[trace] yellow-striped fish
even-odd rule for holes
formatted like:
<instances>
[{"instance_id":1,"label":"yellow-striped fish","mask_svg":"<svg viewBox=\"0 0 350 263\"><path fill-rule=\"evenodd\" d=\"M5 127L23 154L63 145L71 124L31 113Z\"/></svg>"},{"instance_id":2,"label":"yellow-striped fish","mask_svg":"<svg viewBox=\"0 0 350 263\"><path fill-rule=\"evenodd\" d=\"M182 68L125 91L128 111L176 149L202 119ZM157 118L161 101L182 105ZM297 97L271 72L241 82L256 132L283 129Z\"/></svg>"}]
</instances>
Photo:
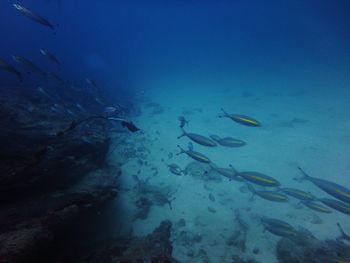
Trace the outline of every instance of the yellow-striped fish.
<instances>
[{"instance_id":1,"label":"yellow-striped fish","mask_svg":"<svg viewBox=\"0 0 350 263\"><path fill-rule=\"evenodd\" d=\"M245 115L234 114L230 114L226 112L222 107L221 109L224 113L223 115L219 115L219 117L225 117L229 118L234 121L241 124L248 126L254 127L258 127L261 126L261 123L253 118L250 117Z\"/></svg>"}]
</instances>

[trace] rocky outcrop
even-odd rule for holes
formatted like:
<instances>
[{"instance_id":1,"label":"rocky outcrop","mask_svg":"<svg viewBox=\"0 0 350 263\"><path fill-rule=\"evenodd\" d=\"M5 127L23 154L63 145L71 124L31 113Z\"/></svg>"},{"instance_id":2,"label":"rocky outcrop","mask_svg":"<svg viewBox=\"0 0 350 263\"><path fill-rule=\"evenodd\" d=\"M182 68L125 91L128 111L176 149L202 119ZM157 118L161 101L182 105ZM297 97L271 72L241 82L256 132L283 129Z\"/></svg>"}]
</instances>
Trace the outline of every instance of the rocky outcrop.
<instances>
[{"instance_id":1,"label":"rocky outcrop","mask_svg":"<svg viewBox=\"0 0 350 263\"><path fill-rule=\"evenodd\" d=\"M169 263L180 263L172 257L172 244L170 239L172 224L169 220L166 220L161 222L159 226L150 234L143 238L134 238L118 240L115 240L112 245L104 246L101 248L88 254L76 261L76 262L107 263L115 262L124 263L154 262L156 263L160 262Z\"/></svg>"},{"instance_id":2,"label":"rocky outcrop","mask_svg":"<svg viewBox=\"0 0 350 263\"><path fill-rule=\"evenodd\" d=\"M340 241L332 240L319 240L306 230L301 230L295 238L291 239L283 238L278 242L277 247L277 257L280 263L302 263L306 262L311 263L338 262L347 262L350 258L350 247L344 243Z\"/></svg>"},{"instance_id":3,"label":"rocky outcrop","mask_svg":"<svg viewBox=\"0 0 350 263\"><path fill-rule=\"evenodd\" d=\"M93 114L94 105L87 109L81 110L71 105L55 104L52 97L44 99L33 91L27 92L14 89L7 89L0 98L0 204L0 262L54 262L49 254L53 251L57 252L56 244L64 245L64 240L69 238L69 228L76 223L83 214L89 211L95 211L109 200L116 196L118 188L117 181L120 171L118 167L107 167L105 160L109 147L109 140L107 130L108 123L102 119L93 119L71 129L73 121L85 118Z\"/></svg>"}]
</instances>

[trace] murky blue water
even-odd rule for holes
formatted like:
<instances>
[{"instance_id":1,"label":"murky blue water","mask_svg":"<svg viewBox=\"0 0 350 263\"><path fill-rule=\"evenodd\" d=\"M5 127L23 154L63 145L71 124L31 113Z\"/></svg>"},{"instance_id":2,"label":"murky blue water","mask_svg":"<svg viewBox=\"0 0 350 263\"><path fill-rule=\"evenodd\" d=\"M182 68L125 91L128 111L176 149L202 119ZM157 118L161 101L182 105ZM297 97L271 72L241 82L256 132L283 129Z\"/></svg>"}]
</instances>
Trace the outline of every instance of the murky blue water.
<instances>
[{"instance_id":1,"label":"murky blue water","mask_svg":"<svg viewBox=\"0 0 350 263\"><path fill-rule=\"evenodd\" d=\"M310 182L294 180L301 177L298 166L304 168L310 175L350 187L349 131L350 71L350 19L348 15L350 4L346 1L211 1L207 0L175 1L110 1L27 0L19 3L50 21L55 29L37 23L16 10L12 1L2 0L0 4L0 58L14 66L22 75L22 82L11 72L0 69L0 85L2 94L7 94L12 90L47 101L52 110L64 115L70 120L77 120L88 116L106 114L106 107L118 107L116 116L132 120L142 130L137 133L127 133L118 125L118 133L111 133L111 145L121 145L107 156L108 164L122 167L120 180L121 192L116 199L88 220L89 226L96 222L96 227L86 236L95 236L98 241L132 233L138 236L148 235L164 218L176 222L185 218L187 230L203 235L202 248L206 250L211 262L228 261L225 233L233 231L234 210L238 208L251 229L247 237L248 255L259 260L269 258L273 263L275 245L278 239L262 232L254 218L264 215L279 218L308 229L319 239L335 239L339 233L335 222L340 222L346 231L350 233L349 215L333 209L331 214L322 214L300 206L291 196L288 205L260 199L250 200L250 194L239 189L245 184L226 180L209 181L189 176L177 176L170 173L167 164L176 163L184 169L194 160L184 154L178 155L178 144L187 149L189 138L176 139L181 133L178 116L184 116L189 122L186 131L208 136L212 134L244 140L247 144L240 148L208 147L194 143L194 150L203 154L219 167L227 167L231 164L237 171L257 171L275 178L285 187L291 187L312 193L318 197L334 198ZM172 210L166 205L154 204L145 219L135 218L135 201L140 193L135 190L135 174L142 180L148 179L151 187L170 187L173 193ZM218 118L222 107L229 113L250 116L262 123L261 127L249 127L225 118ZM175 243L175 256L185 262L197 262L195 258L190 258L183 243ZM13 60L12 56L22 56L29 59L43 71L45 76L29 67ZM59 59L60 66L42 54L39 49L47 49ZM140 155L125 157L129 148L138 149ZM253 247L260 247L260 255L252 254ZM215 195L216 202L208 200L208 193ZM180 230L176 229L172 235L176 238ZM52 73L57 75L63 80L56 80Z\"/></svg>"}]
</instances>

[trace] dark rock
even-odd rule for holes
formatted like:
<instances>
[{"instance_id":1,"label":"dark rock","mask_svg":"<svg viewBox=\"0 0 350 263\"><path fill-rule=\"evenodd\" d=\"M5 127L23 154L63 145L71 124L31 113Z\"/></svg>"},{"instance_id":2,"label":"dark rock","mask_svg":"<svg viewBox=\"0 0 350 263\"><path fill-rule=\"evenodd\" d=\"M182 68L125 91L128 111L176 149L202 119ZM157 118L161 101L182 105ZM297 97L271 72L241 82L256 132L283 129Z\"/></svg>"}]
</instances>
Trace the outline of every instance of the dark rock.
<instances>
[{"instance_id":1,"label":"dark rock","mask_svg":"<svg viewBox=\"0 0 350 263\"><path fill-rule=\"evenodd\" d=\"M349 246L342 242L333 240L324 240L324 241L316 239L313 235L306 230L302 229L298 233L296 237L292 239L282 238L277 244L277 257L280 263L298 263L307 262L314 263L335 262L339 260L348 260L350 257L350 246Z\"/></svg>"}]
</instances>

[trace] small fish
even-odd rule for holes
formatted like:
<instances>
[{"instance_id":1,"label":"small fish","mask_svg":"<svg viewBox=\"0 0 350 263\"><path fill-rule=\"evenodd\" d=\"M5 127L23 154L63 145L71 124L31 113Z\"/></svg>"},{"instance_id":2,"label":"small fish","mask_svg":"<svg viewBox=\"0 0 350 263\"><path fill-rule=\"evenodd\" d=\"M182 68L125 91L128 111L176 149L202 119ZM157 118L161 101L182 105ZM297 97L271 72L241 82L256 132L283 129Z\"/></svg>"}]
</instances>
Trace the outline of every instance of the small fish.
<instances>
[{"instance_id":1,"label":"small fish","mask_svg":"<svg viewBox=\"0 0 350 263\"><path fill-rule=\"evenodd\" d=\"M101 99L99 98L95 98L95 101L100 104L103 105L105 105Z\"/></svg>"},{"instance_id":2,"label":"small fish","mask_svg":"<svg viewBox=\"0 0 350 263\"><path fill-rule=\"evenodd\" d=\"M228 137L220 138L219 136L215 135L211 135L210 138L217 142L219 145L227 147L241 147L247 144L245 142L241 140L232 138L233 137Z\"/></svg>"},{"instance_id":3,"label":"small fish","mask_svg":"<svg viewBox=\"0 0 350 263\"><path fill-rule=\"evenodd\" d=\"M178 175L182 175L183 171L177 164L171 164L167 165L169 169L170 172L174 174L180 176Z\"/></svg>"},{"instance_id":4,"label":"small fish","mask_svg":"<svg viewBox=\"0 0 350 263\"><path fill-rule=\"evenodd\" d=\"M316 199L316 197L315 196L311 194L297 189L289 188L280 188L277 190L281 191L286 194L293 197L303 201L311 201Z\"/></svg>"},{"instance_id":5,"label":"small fish","mask_svg":"<svg viewBox=\"0 0 350 263\"><path fill-rule=\"evenodd\" d=\"M4 70L5 71L15 74L19 79L22 83L22 74L14 67L10 64L5 61L6 60L0 59L0 68Z\"/></svg>"},{"instance_id":6,"label":"small fish","mask_svg":"<svg viewBox=\"0 0 350 263\"><path fill-rule=\"evenodd\" d=\"M312 201L303 201L302 204L303 204L307 207L315 211L321 212L324 213L332 213L332 210L331 210L324 206L316 202Z\"/></svg>"},{"instance_id":7,"label":"small fish","mask_svg":"<svg viewBox=\"0 0 350 263\"><path fill-rule=\"evenodd\" d=\"M265 227L266 230L273 234L281 237L292 238L297 236L298 232L296 230L292 229L276 227L274 227L268 226L270 227Z\"/></svg>"},{"instance_id":8,"label":"small fish","mask_svg":"<svg viewBox=\"0 0 350 263\"><path fill-rule=\"evenodd\" d=\"M317 200L330 207L342 213L350 215L350 205L341 201L336 200L332 199L322 198Z\"/></svg>"},{"instance_id":9,"label":"small fish","mask_svg":"<svg viewBox=\"0 0 350 263\"><path fill-rule=\"evenodd\" d=\"M221 109L224 113L223 115L219 115L220 119L222 117L226 117L231 119L232 120L236 122L244 125L253 127L257 127L261 126L260 122L248 116L235 114L228 114L222 107Z\"/></svg>"},{"instance_id":10,"label":"small fish","mask_svg":"<svg viewBox=\"0 0 350 263\"><path fill-rule=\"evenodd\" d=\"M263 186L276 187L280 186L280 182L279 182L275 179L271 177L261 173L252 171L248 171L244 172L239 172L238 175L242 177L246 180L252 183L257 184Z\"/></svg>"},{"instance_id":11,"label":"small fish","mask_svg":"<svg viewBox=\"0 0 350 263\"><path fill-rule=\"evenodd\" d=\"M211 193L210 192L209 196L208 196L210 201L215 202L215 198L213 194Z\"/></svg>"},{"instance_id":12,"label":"small fish","mask_svg":"<svg viewBox=\"0 0 350 263\"><path fill-rule=\"evenodd\" d=\"M63 79L61 77L55 73L54 72L50 72L48 75L53 79L57 81L57 82L64 83Z\"/></svg>"},{"instance_id":13,"label":"small fish","mask_svg":"<svg viewBox=\"0 0 350 263\"><path fill-rule=\"evenodd\" d=\"M50 52L46 49L40 49L40 52L50 60L59 65L61 64L60 62L55 55Z\"/></svg>"},{"instance_id":14,"label":"small fish","mask_svg":"<svg viewBox=\"0 0 350 263\"><path fill-rule=\"evenodd\" d=\"M261 221L264 227L266 226L266 227L270 226L271 227L284 228L292 230L294 230L294 228L288 223L284 221L278 219L263 217L262 216Z\"/></svg>"},{"instance_id":15,"label":"small fish","mask_svg":"<svg viewBox=\"0 0 350 263\"><path fill-rule=\"evenodd\" d=\"M188 121L184 118L186 117L180 116L179 115L178 119L180 122L180 126L181 130L187 123L188 125Z\"/></svg>"},{"instance_id":16,"label":"small fish","mask_svg":"<svg viewBox=\"0 0 350 263\"><path fill-rule=\"evenodd\" d=\"M279 193L275 191L259 191L255 190L253 186L249 184L248 183L248 188L253 194L252 199L254 195L257 195L262 198L270 201L281 202L288 202L288 196Z\"/></svg>"},{"instance_id":17,"label":"small fish","mask_svg":"<svg viewBox=\"0 0 350 263\"><path fill-rule=\"evenodd\" d=\"M198 134L192 133L187 133L183 128L182 130L183 134L177 137L178 139L182 137L186 136L194 142L195 142L204 146L214 147L217 146L216 142L209 138Z\"/></svg>"},{"instance_id":18,"label":"small fish","mask_svg":"<svg viewBox=\"0 0 350 263\"><path fill-rule=\"evenodd\" d=\"M336 239L339 240L345 240L350 241L350 236L344 232L344 231L338 221L337 224L337 225L341 233L341 236Z\"/></svg>"},{"instance_id":19,"label":"small fish","mask_svg":"<svg viewBox=\"0 0 350 263\"><path fill-rule=\"evenodd\" d=\"M90 85L95 89L99 88L98 87L95 81L88 78L86 78L87 85L88 84Z\"/></svg>"},{"instance_id":20,"label":"small fish","mask_svg":"<svg viewBox=\"0 0 350 263\"><path fill-rule=\"evenodd\" d=\"M117 112L117 108L113 106L108 106L110 107L106 107L104 110L105 113L110 114Z\"/></svg>"},{"instance_id":21,"label":"small fish","mask_svg":"<svg viewBox=\"0 0 350 263\"><path fill-rule=\"evenodd\" d=\"M218 173L227 178L231 180L239 181L240 182L244 181L244 179L243 178L238 176L238 172L230 165L230 168L220 168L213 164L210 164L211 168Z\"/></svg>"},{"instance_id":22,"label":"small fish","mask_svg":"<svg viewBox=\"0 0 350 263\"><path fill-rule=\"evenodd\" d=\"M12 56L13 60L29 68L34 71L43 75L45 76L48 75L31 61L30 60L20 56Z\"/></svg>"},{"instance_id":23,"label":"small fish","mask_svg":"<svg viewBox=\"0 0 350 263\"><path fill-rule=\"evenodd\" d=\"M45 89L39 86L37 89L38 91L39 92L45 96L51 99L52 97L44 90Z\"/></svg>"},{"instance_id":24,"label":"small fish","mask_svg":"<svg viewBox=\"0 0 350 263\"><path fill-rule=\"evenodd\" d=\"M324 191L329 194L336 198L349 204L350 204L350 189L347 188L338 184L322 179L309 176L302 168L298 167L298 168L301 172L303 175L303 179L310 181Z\"/></svg>"},{"instance_id":25,"label":"small fish","mask_svg":"<svg viewBox=\"0 0 350 263\"><path fill-rule=\"evenodd\" d=\"M76 102L77 109L78 107L81 111L86 112L86 110L81 104L77 103Z\"/></svg>"},{"instance_id":26,"label":"small fish","mask_svg":"<svg viewBox=\"0 0 350 263\"><path fill-rule=\"evenodd\" d=\"M52 29L53 30L55 30L55 26L46 19L44 18L40 15L24 7L19 4L13 4L14 8L24 15L31 19L32 20L38 23L48 27Z\"/></svg>"},{"instance_id":27,"label":"small fish","mask_svg":"<svg viewBox=\"0 0 350 263\"><path fill-rule=\"evenodd\" d=\"M183 153L187 154L187 155L195 160L200 161L198 162L209 163L211 162L209 158L202 154L198 152L191 150L187 150L187 151L182 148L178 145L178 146L180 149L180 153L177 153L177 155L179 155Z\"/></svg>"}]
</instances>

